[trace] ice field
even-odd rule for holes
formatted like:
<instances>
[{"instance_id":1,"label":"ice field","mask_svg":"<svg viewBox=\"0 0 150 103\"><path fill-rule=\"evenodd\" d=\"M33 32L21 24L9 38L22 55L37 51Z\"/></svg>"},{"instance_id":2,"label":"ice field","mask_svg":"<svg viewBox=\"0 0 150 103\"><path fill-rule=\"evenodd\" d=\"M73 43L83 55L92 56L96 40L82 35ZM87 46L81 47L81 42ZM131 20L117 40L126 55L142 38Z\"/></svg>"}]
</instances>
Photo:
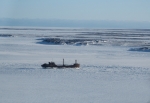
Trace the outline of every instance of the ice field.
<instances>
[{"instance_id":1,"label":"ice field","mask_svg":"<svg viewBox=\"0 0 150 103\"><path fill-rule=\"evenodd\" d=\"M150 103L150 29L95 29L71 28L56 28L12 27L0 27L0 103ZM77 59L81 66L80 68L66 68L59 69L55 68L51 69L42 69L41 64L53 61L57 64L62 64L63 57L65 60L65 64L73 64Z\"/></svg>"}]
</instances>

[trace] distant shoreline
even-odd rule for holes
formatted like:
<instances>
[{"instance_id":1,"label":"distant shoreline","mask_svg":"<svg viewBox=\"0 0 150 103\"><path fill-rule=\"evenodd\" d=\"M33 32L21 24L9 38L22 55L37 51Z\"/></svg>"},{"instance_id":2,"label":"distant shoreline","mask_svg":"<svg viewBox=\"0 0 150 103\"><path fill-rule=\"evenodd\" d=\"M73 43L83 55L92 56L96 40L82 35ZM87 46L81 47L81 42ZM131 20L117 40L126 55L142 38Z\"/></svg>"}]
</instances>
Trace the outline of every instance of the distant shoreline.
<instances>
[{"instance_id":1,"label":"distant shoreline","mask_svg":"<svg viewBox=\"0 0 150 103\"><path fill-rule=\"evenodd\" d=\"M61 27L68 28L91 28L108 29L149 29L150 27L150 22L145 22L147 21L143 22L133 21L111 21L103 20L99 21L93 20L69 20L53 19L46 20L38 19L18 19L4 18L0 18L0 26L5 26L3 27L7 26L8 28L8 26L12 27L16 26L17 27L46 27L63 28Z\"/></svg>"}]
</instances>

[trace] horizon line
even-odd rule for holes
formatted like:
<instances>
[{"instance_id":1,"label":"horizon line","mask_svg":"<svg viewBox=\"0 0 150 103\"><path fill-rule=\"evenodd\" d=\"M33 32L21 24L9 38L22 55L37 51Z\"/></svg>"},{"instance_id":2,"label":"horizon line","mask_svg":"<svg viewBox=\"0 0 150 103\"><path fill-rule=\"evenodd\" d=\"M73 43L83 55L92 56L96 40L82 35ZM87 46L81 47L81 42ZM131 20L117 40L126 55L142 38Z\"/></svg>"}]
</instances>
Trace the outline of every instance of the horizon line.
<instances>
[{"instance_id":1,"label":"horizon line","mask_svg":"<svg viewBox=\"0 0 150 103\"><path fill-rule=\"evenodd\" d=\"M130 29L149 29L150 27L150 22L142 21L144 22L134 21L123 21L107 20L75 20L59 19L37 19L21 18L0 18L0 26L36 26L41 27L39 26L44 27L82 27L95 28L93 27L98 28L98 27L101 28L119 28L123 29L121 28Z\"/></svg>"}]
</instances>

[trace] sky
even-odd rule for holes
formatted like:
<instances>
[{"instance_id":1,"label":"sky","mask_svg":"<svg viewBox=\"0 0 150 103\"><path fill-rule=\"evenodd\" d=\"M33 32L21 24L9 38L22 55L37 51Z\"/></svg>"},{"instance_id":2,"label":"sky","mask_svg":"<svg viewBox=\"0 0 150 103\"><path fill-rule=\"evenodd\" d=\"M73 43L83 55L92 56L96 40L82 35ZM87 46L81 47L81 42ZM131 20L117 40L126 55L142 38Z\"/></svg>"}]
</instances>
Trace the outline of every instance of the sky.
<instances>
[{"instance_id":1,"label":"sky","mask_svg":"<svg viewBox=\"0 0 150 103\"><path fill-rule=\"evenodd\" d=\"M150 0L0 0L0 18L4 18L25 19L56 19L75 20L108 20L117 21L136 21L141 22L145 21L146 22L150 22Z\"/></svg>"}]
</instances>

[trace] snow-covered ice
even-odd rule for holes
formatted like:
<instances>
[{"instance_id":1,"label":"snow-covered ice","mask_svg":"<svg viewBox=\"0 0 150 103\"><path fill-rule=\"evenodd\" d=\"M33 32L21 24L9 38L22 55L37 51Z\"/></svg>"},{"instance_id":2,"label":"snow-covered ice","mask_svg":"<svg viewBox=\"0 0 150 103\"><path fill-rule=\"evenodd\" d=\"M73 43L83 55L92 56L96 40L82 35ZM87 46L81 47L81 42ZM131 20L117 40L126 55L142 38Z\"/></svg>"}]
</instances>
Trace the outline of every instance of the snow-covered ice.
<instances>
[{"instance_id":1,"label":"snow-covered ice","mask_svg":"<svg viewBox=\"0 0 150 103\"><path fill-rule=\"evenodd\" d=\"M133 48L140 48L145 47L149 48L150 30L129 30L111 29L101 29L59 28L44 28L8 27L1 27L0 30L0 103L150 103L150 51L144 52ZM92 45L90 44L86 46L84 45L76 46L78 45L63 45L61 44L57 45L49 43L42 43L42 38L60 38L64 40L72 40L77 38L85 40L89 39L96 40L94 39L103 40L107 42L99 42L99 45ZM65 69L42 69L41 64L51 61L53 61L57 64L62 64L62 59L64 58L66 64L73 64L75 59L77 59L81 66L79 69L73 69L69 68Z\"/></svg>"}]
</instances>

